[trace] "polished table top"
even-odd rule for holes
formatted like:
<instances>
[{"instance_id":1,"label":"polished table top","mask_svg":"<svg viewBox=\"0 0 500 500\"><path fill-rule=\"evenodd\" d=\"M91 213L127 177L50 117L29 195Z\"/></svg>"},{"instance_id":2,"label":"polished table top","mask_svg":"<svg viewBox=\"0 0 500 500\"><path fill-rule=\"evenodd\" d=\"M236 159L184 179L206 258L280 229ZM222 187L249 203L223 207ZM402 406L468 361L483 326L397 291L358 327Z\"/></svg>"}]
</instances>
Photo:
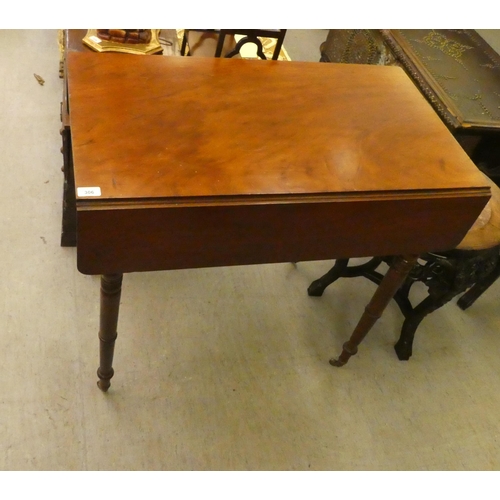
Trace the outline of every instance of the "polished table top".
<instances>
[{"instance_id":1,"label":"polished table top","mask_svg":"<svg viewBox=\"0 0 500 500\"><path fill-rule=\"evenodd\" d=\"M410 254L453 248L465 234L489 198L489 190L481 175L403 70L395 67L184 57L156 57L116 54L68 53L69 100L78 214L78 267L82 273L93 274L395 254Z\"/></svg>"}]
</instances>

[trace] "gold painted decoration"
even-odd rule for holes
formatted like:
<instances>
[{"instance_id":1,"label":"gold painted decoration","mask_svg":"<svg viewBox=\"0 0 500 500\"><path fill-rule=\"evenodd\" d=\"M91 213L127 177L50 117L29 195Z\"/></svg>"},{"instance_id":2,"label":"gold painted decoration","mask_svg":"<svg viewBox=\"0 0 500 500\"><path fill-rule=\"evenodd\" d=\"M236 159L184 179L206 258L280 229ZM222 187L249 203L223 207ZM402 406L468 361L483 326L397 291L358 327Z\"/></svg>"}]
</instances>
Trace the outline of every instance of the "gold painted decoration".
<instances>
[{"instance_id":1,"label":"gold painted decoration","mask_svg":"<svg viewBox=\"0 0 500 500\"><path fill-rule=\"evenodd\" d=\"M92 49L98 52L116 52L132 54L153 54L162 52L162 48L159 41L159 29L144 30L100 29L90 29L83 39L83 43Z\"/></svg>"}]
</instances>

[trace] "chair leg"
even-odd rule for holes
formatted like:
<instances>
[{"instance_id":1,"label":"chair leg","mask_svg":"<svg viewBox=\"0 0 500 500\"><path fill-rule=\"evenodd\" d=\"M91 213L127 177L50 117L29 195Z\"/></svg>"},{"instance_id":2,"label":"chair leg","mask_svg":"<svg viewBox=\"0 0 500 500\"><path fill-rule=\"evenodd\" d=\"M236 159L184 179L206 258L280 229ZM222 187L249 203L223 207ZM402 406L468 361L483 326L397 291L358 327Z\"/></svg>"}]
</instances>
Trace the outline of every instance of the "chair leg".
<instances>
[{"instance_id":1,"label":"chair leg","mask_svg":"<svg viewBox=\"0 0 500 500\"><path fill-rule=\"evenodd\" d=\"M420 257L426 264L417 263L410 275L406 272L406 278L400 282L399 287L392 295L405 318L398 341L394 347L399 360L408 360L412 355L412 348L415 332L424 318L447 303L458 295L468 290L458 301L459 308L466 309L490 286L500 277L500 246L487 249L474 251L455 250L438 254L434 253L424 254ZM340 277L351 277L364 276L379 285L388 279L375 270L381 262L391 263L389 258L373 258L368 262L359 266L348 266L349 259L337 260L334 267L323 276L311 284L308 290L309 296L321 296L326 288ZM342 366L357 350L358 345L376 320L376 312L383 310L376 302L369 305L367 317L363 317L349 341L344 346L344 350L339 360L330 360L334 366ZM430 294L414 308L409 298L410 289L415 282L423 282L427 287ZM394 271L392 262L390 271Z\"/></svg>"},{"instance_id":2,"label":"chair leg","mask_svg":"<svg viewBox=\"0 0 500 500\"><path fill-rule=\"evenodd\" d=\"M415 332L423 319L428 315L443 306L456 296L458 292L454 291L452 292L444 293L443 295L438 297L428 296L421 302L407 315L403 324L400 337L394 348L399 360L408 360L412 355L412 349Z\"/></svg>"},{"instance_id":3,"label":"chair leg","mask_svg":"<svg viewBox=\"0 0 500 500\"><path fill-rule=\"evenodd\" d=\"M338 259L333 267L324 275L318 279L312 282L308 289L308 295L318 297L322 295L327 287L335 281L342 276L348 265L349 259Z\"/></svg>"},{"instance_id":4,"label":"chair leg","mask_svg":"<svg viewBox=\"0 0 500 500\"><path fill-rule=\"evenodd\" d=\"M184 30L182 42L180 53L180 55L184 56L185 54L186 49L187 45L187 35L188 31L186 30Z\"/></svg>"},{"instance_id":5,"label":"chair leg","mask_svg":"<svg viewBox=\"0 0 500 500\"><path fill-rule=\"evenodd\" d=\"M463 310L465 310L473 304L500 276L500 262L499 262L493 272L487 276L482 280L476 283L457 301L457 305Z\"/></svg>"},{"instance_id":6,"label":"chair leg","mask_svg":"<svg viewBox=\"0 0 500 500\"><path fill-rule=\"evenodd\" d=\"M221 57L225 39L226 34L224 30L220 30L218 37L215 55L215 57Z\"/></svg>"},{"instance_id":7,"label":"chair leg","mask_svg":"<svg viewBox=\"0 0 500 500\"><path fill-rule=\"evenodd\" d=\"M281 50L284 40L286 32L286 30L280 30L280 34L276 41L276 44L275 49L273 53L272 59L274 60L278 60Z\"/></svg>"}]
</instances>

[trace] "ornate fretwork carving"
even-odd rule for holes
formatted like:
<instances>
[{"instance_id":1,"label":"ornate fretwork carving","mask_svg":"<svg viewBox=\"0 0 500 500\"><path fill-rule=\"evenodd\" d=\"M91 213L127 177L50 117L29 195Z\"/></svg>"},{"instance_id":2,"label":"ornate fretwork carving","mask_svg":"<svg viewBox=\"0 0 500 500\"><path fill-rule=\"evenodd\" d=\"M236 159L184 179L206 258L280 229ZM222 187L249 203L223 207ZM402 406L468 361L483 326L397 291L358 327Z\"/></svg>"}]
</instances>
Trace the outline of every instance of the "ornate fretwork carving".
<instances>
[{"instance_id":1,"label":"ornate fretwork carving","mask_svg":"<svg viewBox=\"0 0 500 500\"><path fill-rule=\"evenodd\" d=\"M500 272L500 246L488 249L475 251L455 250L449 252L424 254L419 258L403 284L395 294L394 298L405 318L399 340L394 347L399 359L406 360L411 357L414 334L424 317L441 307L460 294L462 294L473 287L486 281L492 276L496 277ZM348 266L349 259L337 260L335 265L330 271L310 285L307 292L311 296L321 296L328 285L343 277L355 277L362 276L379 285L385 276L377 270L382 262L391 265L395 257L375 258L362 265ZM428 288L428 296L423 300L414 306L410 300L409 296L412 286L419 281ZM468 306L472 302L466 301Z\"/></svg>"}]
</instances>

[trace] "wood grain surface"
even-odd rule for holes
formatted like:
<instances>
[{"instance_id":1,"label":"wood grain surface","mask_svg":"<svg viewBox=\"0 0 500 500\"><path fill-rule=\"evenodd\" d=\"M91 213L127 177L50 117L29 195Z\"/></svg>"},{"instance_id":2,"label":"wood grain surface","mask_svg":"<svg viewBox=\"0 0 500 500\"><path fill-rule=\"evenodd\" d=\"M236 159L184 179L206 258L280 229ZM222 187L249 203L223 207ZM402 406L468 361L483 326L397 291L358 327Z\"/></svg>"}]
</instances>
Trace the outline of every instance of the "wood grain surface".
<instances>
[{"instance_id":1,"label":"wood grain surface","mask_svg":"<svg viewBox=\"0 0 500 500\"><path fill-rule=\"evenodd\" d=\"M102 196L78 198L78 267L82 273L95 274L395 254L410 254L452 248L459 243L490 197L487 183L401 68L311 63L68 53L70 111L76 187L100 187Z\"/></svg>"},{"instance_id":2,"label":"wood grain surface","mask_svg":"<svg viewBox=\"0 0 500 500\"><path fill-rule=\"evenodd\" d=\"M120 54L92 54L68 53L69 85L74 156L77 186L100 186L103 199L200 197L255 195L331 193L471 188L484 185L470 161L401 68L293 62L182 58L178 57L142 58Z\"/></svg>"}]
</instances>

